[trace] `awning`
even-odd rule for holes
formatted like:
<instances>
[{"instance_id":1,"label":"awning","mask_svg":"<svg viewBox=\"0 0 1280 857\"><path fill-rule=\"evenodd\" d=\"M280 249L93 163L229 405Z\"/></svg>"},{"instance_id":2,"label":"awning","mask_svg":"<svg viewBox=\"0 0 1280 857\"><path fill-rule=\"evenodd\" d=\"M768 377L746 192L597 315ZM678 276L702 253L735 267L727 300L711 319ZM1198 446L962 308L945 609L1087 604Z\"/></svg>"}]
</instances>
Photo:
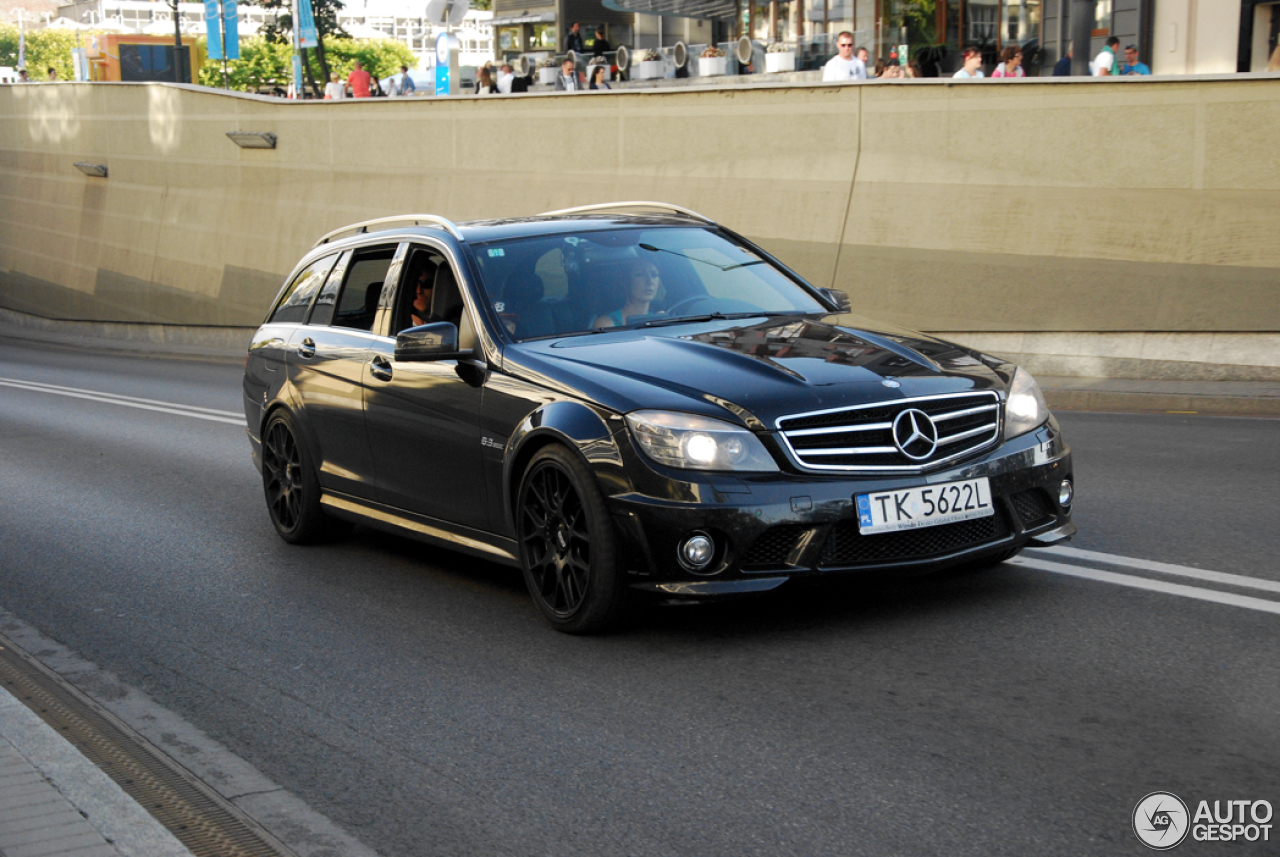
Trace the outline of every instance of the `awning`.
<instances>
[{"instance_id":1,"label":"awning","mask_svg":"<svg viewBox=\"0 0 1280 857\"><path fill-rule=\"evenodd\" d=\"M617 11L675 17L682 17L707 20L733 21L736 13L734 0L602 0L603 6Z\"/></svg>"},{"instance_id":2,"label":"awning","mask_svg":"<svg viewBox=\"0 0 1280 857\"><path fill-rule=\"evenodd\" d=\"M554 12L547 12L540 14L525 14L513 16L493 17L487 23L493 26L508 26L539 23L553 23L557 20Z\"/></svg>"}]
</instances>

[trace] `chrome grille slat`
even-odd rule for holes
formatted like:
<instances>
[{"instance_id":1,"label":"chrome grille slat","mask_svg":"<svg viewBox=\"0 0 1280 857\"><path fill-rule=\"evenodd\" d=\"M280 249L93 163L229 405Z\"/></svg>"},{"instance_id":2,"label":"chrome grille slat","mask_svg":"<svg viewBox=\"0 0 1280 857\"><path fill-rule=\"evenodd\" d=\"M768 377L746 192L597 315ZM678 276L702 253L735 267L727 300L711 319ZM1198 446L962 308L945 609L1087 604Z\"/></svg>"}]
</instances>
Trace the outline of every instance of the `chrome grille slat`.
<instances>
[{"instance_id":1,"label":"chrome grille slat","mask_svg":"<svg viewBox=\"0 0 1280 857\"><path fill-rule=\"evenodd\" d=\"M949 412L932 417L935 423L997 409L999 404L991 404L955 412Z\"/></svg>"},{"instance_id":2,"label":"chrome grille slat","mask_svg":"<svg viewBox=\"0 0 1280 857\"><path fill-rule=\"evenodd\" d=\"M793 459L803 469L825 472L887 473L916 473L934 469L988 449L998 442L1001 429L1001 397L994 390L882 401L848 408L839 408L785 416L775 420L780 438ZM925 460L914 460L901 452L894 437L894 420L905 410L921 411L934 423L937 441L934 451ZM924 424L923 417L918 414L909 418ZM939 431L945 426L954 427L950 434Z\"/></svg>"},{"instance_id":3,"label":"chrome grille slat","mask_svg":"<svg viewBox=\"0 0 1280 857\"><path fill-rule=\"evenodd\" d=\"M971 437L986 433L990 431L990 426L982 426L971 430L947 436L939 436L938 443L939 446L946 445Z\"/></svg>"},{"instance_id":4,"label":"chrome grille slat","mask_svg":"<svg viewBox=\"0 0 1280 857\"><path fill-rule=\"evenodd\" d=\"M792 437L859 431L884 430L892 428L892 423L881 422L855 426L837 426L798 430L787 433Z\"/></svg>"}]
</instances>

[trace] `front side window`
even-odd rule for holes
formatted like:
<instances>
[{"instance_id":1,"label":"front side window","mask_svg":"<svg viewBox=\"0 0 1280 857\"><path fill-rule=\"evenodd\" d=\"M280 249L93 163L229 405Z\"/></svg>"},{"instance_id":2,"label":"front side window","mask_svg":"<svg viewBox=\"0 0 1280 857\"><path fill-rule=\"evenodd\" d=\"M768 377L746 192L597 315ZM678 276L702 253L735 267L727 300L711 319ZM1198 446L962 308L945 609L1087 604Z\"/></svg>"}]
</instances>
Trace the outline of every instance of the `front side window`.
<instances>
[{"instance_id":1,"label":"front side window","mask_svg":"<svg viewBox=\"0 0 1280 857\"><path fill-rule=\"evenodd\" d=\"M305 320L309 308L313 299L333 267L337 258L336 254L323 257L310 265L296 276L282 297L270 319L271 323L301 322Z\"/></svg>"},{"instance_id":2,"label":"front side window","mask_svg":"<svg viewBox=\"0 0 1280 857\"><path fill-rule=\"evenodd\" d=\"M810 293L747 246L711 228L664 227L609 230L490 242L474 246L486 296L508 332L517 340L603 331L611 328L666 325L688 319L737 316L802 314L828 311Z\"/></svg>"}]
</instances>

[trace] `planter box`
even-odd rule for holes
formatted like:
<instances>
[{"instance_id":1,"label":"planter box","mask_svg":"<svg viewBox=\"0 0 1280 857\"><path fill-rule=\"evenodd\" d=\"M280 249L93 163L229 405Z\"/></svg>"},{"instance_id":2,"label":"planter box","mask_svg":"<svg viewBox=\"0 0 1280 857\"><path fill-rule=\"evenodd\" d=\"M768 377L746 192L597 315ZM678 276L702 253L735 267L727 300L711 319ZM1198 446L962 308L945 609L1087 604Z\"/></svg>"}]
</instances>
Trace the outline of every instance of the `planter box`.
<instances>
[{"instance_id":1,"label":"planter box","mask_svg":"<svg viewBox=\"0 0 1280 857\"><path fill-rule=\"evenodd\" d=\"M770 73L785 72L790 72L795 70L795 52L776 52L774 53L766 53L766 72Z\"/></svg>"},{"instance_id":2,"label":"planter box","mask_svg":"<svg viewBox=\"0 0 1280 857\"><path fill-rule=\"evenodd\" d=\"M544 68L540 67L538 70L538 80L540 84L547 85L554 85L559 73L559 67Z\"/></svg>"},{"instance_id":3,"label":"planter box","mask_svg":"<svg viewBox=\"0 0 1280 857\"><path fill-rule=\"evenodd\" d=\"M633 71L632 78L638 80L659 79L664 77L664 63L659 60L657 61L644 61L636 64Z\"/></svg>"},{"instance_id":4,"label":"planter box","mask_svg":"<svg viewBox=\"0 0 1280 857\"><path fill-rule=\"evenodd\" d=\"M725 75L727 68L727 57L699 57L698 62L699 76L710 76Z\"/></svg>"}]
</instances>

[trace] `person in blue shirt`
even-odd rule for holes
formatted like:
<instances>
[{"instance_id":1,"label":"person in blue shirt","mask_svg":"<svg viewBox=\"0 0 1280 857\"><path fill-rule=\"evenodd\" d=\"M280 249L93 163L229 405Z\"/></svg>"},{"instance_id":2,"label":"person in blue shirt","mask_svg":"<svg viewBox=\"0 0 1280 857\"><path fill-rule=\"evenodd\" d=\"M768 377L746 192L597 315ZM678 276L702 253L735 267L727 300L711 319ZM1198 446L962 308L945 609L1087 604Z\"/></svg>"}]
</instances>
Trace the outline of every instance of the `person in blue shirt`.
<instances>
[{"instance_id":1,"label":"person in blue shirt","mask_svg":"<svg viewBox=\"0 0 1280 857\"><path fill-rule=\"evenodd\" d=\"M1124 48L1124 63L1121 74L1126 75L1151 75L1151 70L1147 65L1139 61L1138 56L1138 50L1136 46L1131 44Z\"/></svg>"},{"instance_id":2,"label":"person in blue shirt","mask_svg":"<svg viewBox=\"0 0 1280 857\"><path fill-rule=\"evenodd\" d=\"M1070 76L1072 73L1073 49L1069 47L1065 55L1056 62L1053 68L1052 76Z\"/></svg>"}]
</instances>

